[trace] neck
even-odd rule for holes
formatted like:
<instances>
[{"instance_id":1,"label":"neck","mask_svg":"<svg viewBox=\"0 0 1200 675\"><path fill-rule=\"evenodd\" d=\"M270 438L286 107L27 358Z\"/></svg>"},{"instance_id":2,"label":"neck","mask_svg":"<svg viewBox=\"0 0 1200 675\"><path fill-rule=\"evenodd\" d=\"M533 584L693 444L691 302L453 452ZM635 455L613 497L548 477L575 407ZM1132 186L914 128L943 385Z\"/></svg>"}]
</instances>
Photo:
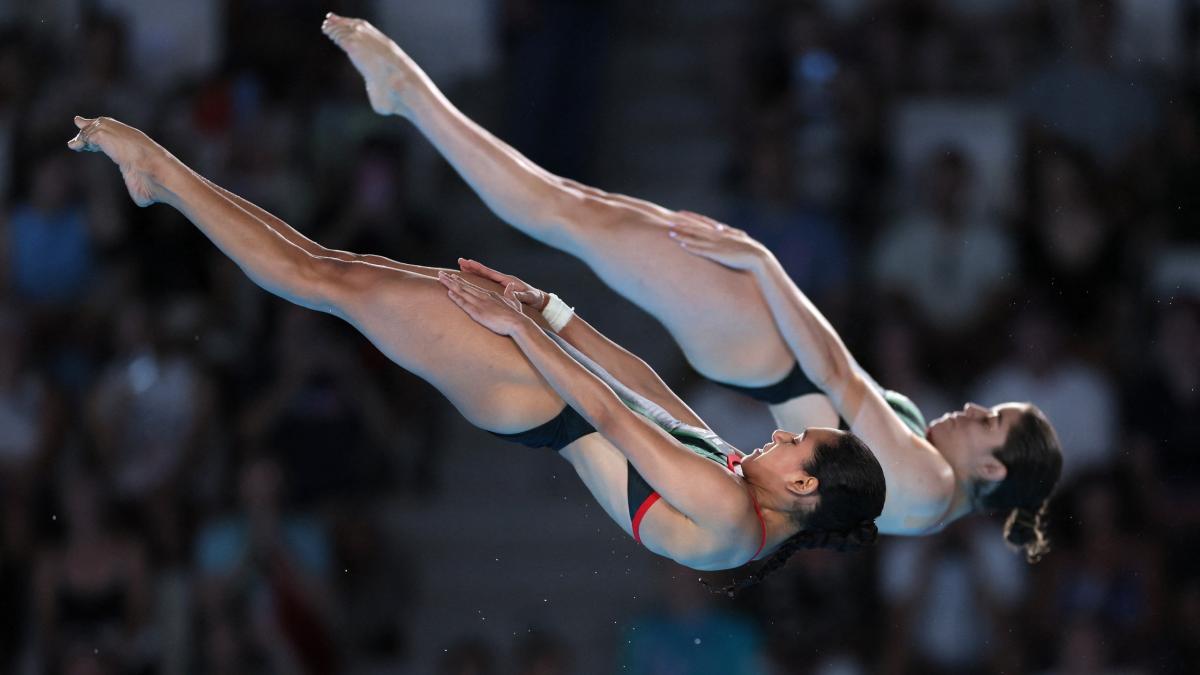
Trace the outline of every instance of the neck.
<instances>
[{"instance_id":1,"label":"neck","mask_svg":"<svg viewBox=\"0 0 1200 675\"><path fill-rule=\"evenodd\" d=\"M971 473L953 459L959 455L953 452L947 453L930 439L930 443L946 461L954 475L954 493L936 527L940 528L975 511L970 495L972 482L975 480Z\"/></svg>"},{"instance_id":2,"label":"neck","mask_svg":"<svg viewBox=\"0 0 1200 675\"><path fill-rule=\"evenodd\" d=\"M945 513L940 520L939 527L944 527L961 518L974 512L975 508L970 497L970 481L956 480L954 495L949 504Z\"/></svg>"},{"instance_id":3,"label":"neck","mask_svg":"<svg viewBox=\"0 0 1200 675\"><path fill-rule=\"evenodd\" d=\"M752 497L758 505L767 528L767 541L763 553L773 551L779 544L797 533L801 528L795 524L790 512L791 503L781 504L771 491L746 478L746 485Z\"/></svg>"}]
</instances>

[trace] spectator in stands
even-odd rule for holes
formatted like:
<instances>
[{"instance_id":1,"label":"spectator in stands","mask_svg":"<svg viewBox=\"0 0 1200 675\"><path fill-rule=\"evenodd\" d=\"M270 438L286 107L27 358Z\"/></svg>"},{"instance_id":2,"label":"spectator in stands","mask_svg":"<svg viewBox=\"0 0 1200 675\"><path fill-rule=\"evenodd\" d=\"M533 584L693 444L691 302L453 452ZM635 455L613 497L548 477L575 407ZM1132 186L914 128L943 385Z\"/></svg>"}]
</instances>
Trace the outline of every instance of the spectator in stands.
<instances>
[{"instance_id":1,"label":"spectator in stands","mask_svg":"<svg viewBox=\"0 0 1200 675\"><path fill-rule=\"evenodd\" d=\"M1015 672L1023 669L1011 630L1017 605L1025 586L1025 563L1010 554L995 530L995 524L979 519L957 521L934 538L891 538L881 552L880 587L889 614L885 624L894 629L885 631L879 673L922 673Z\"/></svg>"},{"instance_id":2,"label":"spectator in stands","mask_svg":"<svg viewBox=\"0 0 1200 675\"><path fill-rule=\"evenodd\" d=\"M97 106L113 110L145 124L150 123L153 98L145 90L140 80L131 75L129 65L127 23L117 16L92 10L84 13L78 33L78 40L72 44L72 52L66 57L81 67L60 71L42 90L42 95L35 101L31 122L36 135L52 133L52 120L71 115L82 106L87 107Z\"/></svg>"},{"instance_id":3,"label":"spectator in stands","mask_svg":"<svg viewBox=\"0 0 1200 675\"><path fill-rule=\"evenodd\" d=\"M1080 336L1078 342L1099 344L1091 345L1093 352L1104 346L1098 338L1104 336L1103 326L1115 320L1120 305L1116 280L1128 278L1127 252L1114 221L1114 211L1101 199L1103 183L1092 162L1084 155L1068 146L1056 145L1047 148L1032 160L1027 210L1021 233L1022 274L1029 289L1052 303L1053 314L1064 319L1072 334Z\"/></svg>"},{"instance_id":4,"label":"spectator in stands","mask_svg":"<svg viewBox=\"0 0 1200 675\"><path fill-rule=\"evenodd\" d=\"M206 610L202 619L211 628L208 637L216 655L224 654L223 623L234 617L235 625L250 626L250 648L276 666L289 663L310 672L332 672L338 662L332 635L332 598L329 584L331 556L330 543L324 529L314 519L289 512L285 507L283 477L279 464L269 458L248 460L239 474L240 511L234 516L212 520L201 528L195 545L202 603Z\"/></svg>"},{"instance_id":5,"label":"spectator in stands","mask_svg":"<svg viewBox=\"0 0 1200 675\"><path fill-rule=\"evenodd\" d=\"M17 200L7 215L8 224L7 241L0 249L7 252L8 257L0 267L17 297L38 306L55 306L73 300L81 295L93 270L94 240L88 217L87 205L81 201L74 169L59 149L40 155L32 164L29 174L29 186L24 197Z\"/></svg>"},{"instance_id":6,"label":"spectator in stands","mask_svg":"<svg viewBox=\"0 0 1200 675\"><path fill-rule=\"evenodd\" d=\"M872 625L880 609L874 599L847 603L844 598L873 586L875 570L869 556L836 557L824 552L815 552L798 560L787 570L776 591L759 597L754 614L772 617L765 629L772 662L782 672L794 670L797 664L806 664L810 673L868 673L875 663L862 657L867 644L876 642L872 631L860 629Z\"/></svg>"},{"instance_id":7,"label":"spectator in stands","mask_svg":"<svg viewBox=\"0 0 1200 675\"><path fill-rule=\"evenodd\" d=\"M31 606L29 590L37 531L35 524L39 490L45 469L50 465L65 432L62 405L36 360L28 339L29 323L15 305L6 304L0 298L0 607L13 608L0 616L0 671L16 670L15 662L29 630L24 608Z\"/></svg>"},{"instance_id":8,"label":"spectator in stands","mask_svg":"<svg viewBox=\"0 0 1200 675\"><path fill-rule=\"evenodd\" d=\"M974 171L968 156L957 147L943 147L933 151L925 162L923 189L916 207L885 228L875 246L871 264L871 275L879 291L886 297L897 297L910 300L919 312L919 318L936 332L947 336L962 337L978 325L1010 284L1015 267L1013 244L1007 233L981 213L977 203Z\"/></svg>"},{"instance_id":9,"label":"spectator in stands","mask_svg":"<svg viewBox=\"0 0 1200 675\"><path fill-rule=\"evenodd\" d=\"M1200 299L1180 298L1160 305L1154 324L1148 364L1134 372L1124 388L1123 409L1128 437L1127 449L1138 478L1134 483L1155 522L1177 547L1184 547L1193 552L1200 550Z\"/></svg>"},{"instance_id":10,"label":"spectator in stands","mask_svg":"<svg viewBox=\"0 0 1200 675\"><path fill-rule=\"evenodd\" d=\"M384 672L397 669L417 649L411 641L423 642L412 632L411 617L418 599L421 577L403 546L403 540L388 537L380 517L365 500L356 500L342 507L333 524L336 560L334 589L342 612L339 642L347 647L350 655L348 669L357 672Z\"/></svg>"},{"instance_id":11,"label":"spectator in stands","mask_svg":"<svg viewBox=\"0 0 1200 675\"><path fill-rule=\"evenodd\" d=\"M18 142L18 132L24 131L23 117L33 83L31 60L27 34L16 27L0 28L0 214L8 212L8 201L11 195L15 149ZM0 237L0 260L5 259L3 237ZM0 215L0 232L2 234L4 217ZM6 279L0 279L0 290L5 286Z\"/></svg>"},{"instance_id":12,"label":"spectator in stands","mask_svg":"<svg viewBox=\"0 0 1200 675\"><path fill-rule=\"evenodd\" d=\"M1015 94L1015 104L1025 115L1028 130L1036 144L1047 138L1063 139L1082 147L1105 168L1115 168L1142 144L1146 144L1160 125L1157 95L1140 77L1120 71L1113 56L1114 29L1118 23L1122 5L1115 0L1076 0L1061 52L1052 56L1050 63L1031 75Z\"/></svg>"},{"instance_id":13,"label":"spectator in stands","mask_svg":"<svg viewBox=\"0 0 1200 675\"><path fill-rule=\"evenodd\" d=\"M744 230L769 248L796 282L826 312L838 315L839 300L844 304L851 268L850 251L839 223L824 211L804 202L797 193L795 186L796 161L790 146L778 139L788 131L777 121L764 119L745 150L743 184L738 196L731 204L726 222Z\"/></svg>"},{"instance_id":14,"label":"spectator in stands","mask_svg":"<svg viewBox=\"0 0 1200 675\"><path fill-rule=\"evenodd\" d=\"M1113 655L1121 665L1131 666L1146 661L1148 647L1155 646L1164 627L1164 552L1157 542L1140 534L1148 529L1132 497L1131 483L1120 473L1104 469L1080 475L1073 487L1066 489L1060 499L1065 513L1071 513L1072 517L1057 524L1056 550L1047 559L1044 578L1036 596L1042 600L1033 604L1033 625L1039 631L1031 637L1059 639L1064 626L1083 621L1102 631Z\"/></svg>"},{"instance_id":15,"label":"spectator in stands","mask_svg":"<svg viewBox=\"0 0 1200 675\"><path fill-rule=\"evenodd\" d=\"M244 440L253 451L286 450L291 498L303 506L321 505L332 498L346 497L377 486L387 475L387 465L397 458L389 456L397 440L406 438L376 380L335 328L319 315L289 306L282 310L281 325L274 344L277 372L258 396L242 409L241 430ZM347 454L331 453L329 448L342 448Z\"/></svg>"},{"instance_id":16,"label":"spectator in stands","mask_svg":"<svg viewBox=\"0 0 1200 675\"><path fill-rule=\"evenodd\" d=\"M120 309L114 324L113 357L96 380L88 397L87 430L116 497L141 520L157 558L182 561L187 545L183 522L183 511L188 494L187 481L193 477L189 470L209 446L214 422L216 392L208 375L203 371L188 348L193 344L194 310L189 302L178 299L160 306L156 314L143 302L129 302Z\"/></svg>"},{"instance_id":17,"label":"spectator in stands","mask_svg":"<svg viewBox=\"0 0 1200 675\"><path fill-rule=\"evenodd\" d=\"M152 575L144 545L137 539L113 526L109 498L95 477L74 468L60 483L58 517L64 521L65 535L61 543L44 550L38 558L35 574L33 614L36 618L35 654L44 672L67 672L70 667L85 667L73 657L82 646L102 651L108 656L94 666L113 658L123 672L136 672L158 658L150 613Z\"/></svg>"},{"instance_id":18,"label":"spectator in stands","mask_svg":"<svg viewBox=\"0 0 1200 675\"><path fill-rule=\"evenodd\" d=\"M18 490L35 468L56 441L62 429L61 413L58 402L44 374L38 366L28 340L29 322L15 305L6 304L0 301L0 481L7 489Z\"/></svg>"}]
</instances>

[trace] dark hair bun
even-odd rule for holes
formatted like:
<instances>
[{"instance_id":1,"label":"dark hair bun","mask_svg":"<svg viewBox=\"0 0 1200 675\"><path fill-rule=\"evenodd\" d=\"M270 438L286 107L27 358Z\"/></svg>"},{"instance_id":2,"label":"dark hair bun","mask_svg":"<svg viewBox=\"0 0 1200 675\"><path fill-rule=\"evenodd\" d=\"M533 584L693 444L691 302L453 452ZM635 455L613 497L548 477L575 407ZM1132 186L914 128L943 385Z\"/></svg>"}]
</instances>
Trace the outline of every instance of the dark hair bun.
<instances>
[{"instance_id":1,"label":"dark hair bun","mask_svg":"<svg viewBox=\"0 0 1200 675\"><path fill-rule=\"evenodd\" d=\"M878 529L873 520L865 520L852 529L841 531L833 531L811 530L802 531L796 535L800 542L801 548L834 550L838 552L853 552L876 543L878 536Z\"/></svg>"},{"instance_id":2,"label":"dark hair bun","mask_svg":"<svg viewBox=\"0 0 1200 675\"><path fill-rule=\"evenodd\" d=\"M1036 563L1050 550L1049 542L1045 534L1044 516L1046 509L1046 501L1035 511L1022 508L1016 508L1011 511L1005 523L1004 534L1006 541L1015 548L1023 549L1028 563Z\"/></svg>"},{"instance_id":3,"label":"dark hair bun","mask_svg":"<svg viewBox=\"0 0 1200 675\"><path fill-rule=\"evenodd\" d=\"M875 522L871 520L867 520L862 522L855 528L847 532L845 538L845 542L846 548L841 550L850 551L856 550L873 545L877 542L879 533Z\"/></svg>"}]
</instances>

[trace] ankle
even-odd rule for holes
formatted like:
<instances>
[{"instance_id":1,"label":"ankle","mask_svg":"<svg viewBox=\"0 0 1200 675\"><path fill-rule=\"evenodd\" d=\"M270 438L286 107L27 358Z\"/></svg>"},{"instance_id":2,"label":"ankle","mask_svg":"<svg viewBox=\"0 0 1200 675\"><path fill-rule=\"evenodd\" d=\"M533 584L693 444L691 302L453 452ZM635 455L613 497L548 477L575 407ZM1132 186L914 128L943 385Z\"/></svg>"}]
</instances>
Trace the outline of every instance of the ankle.
<instances>
[{"instance_id":1,"label":"ankle","mask_svg":"<svg viewBox=\"0 0 1200 675\"><path fill-rule=\"evenodd\" d=\"M203 180L190 169L171 154L161 147L154 147L149 153L144 163L139 167L149 184L154 194L155 201L169 203L174 195L178 194L188 180Z\"/></svg>"},{"instance_id":2,"label":"ankle","mask_svg":"<svg viewBox=\"0 0 1200 675\"><path fill-rule=\"evenodd\" d=\"M450 105L447 99L430 83L421 82L415 83L410 82L397 97L402 102L394 114L405 117L418 124L429 121L443 113Z\"/></svg>"},{"instance_id":3,"label":"ankle","mask_svg":"<svg viewBox=\"0 0 1200 675\"><path fill-rule=\"evenodd\" d=\"M182 164L164 148L155 143L147 149L140 168L147 178L159 184L169 181Z\"/></svg>"}]
</instances>

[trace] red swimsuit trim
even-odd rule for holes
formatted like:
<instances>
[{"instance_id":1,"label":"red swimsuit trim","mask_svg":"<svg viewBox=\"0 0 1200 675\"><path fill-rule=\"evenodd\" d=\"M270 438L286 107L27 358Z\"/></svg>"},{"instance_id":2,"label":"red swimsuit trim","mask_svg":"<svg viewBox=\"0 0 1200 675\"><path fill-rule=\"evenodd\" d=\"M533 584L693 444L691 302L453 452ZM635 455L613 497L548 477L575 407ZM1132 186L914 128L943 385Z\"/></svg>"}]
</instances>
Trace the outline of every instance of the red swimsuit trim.
<instances>
[{"instance_id":1,"label":"red swimsuit trim","mask_svg":"<svg viewBox=\"0 0 1200 675\"><path fill-rule=\"evenodd\" d=\"M650 507L660 499L660 495L655 491L644 500L634 515L632 522L633 537L638 544L642 543L640 537L640 524ZM765 547L767 532L765 521L757 501L751 496L753 506L760 523L762 533L759 547L751 557L750 561L754 560ZM740 463L741 457L729 456L727 460L727 468L732 472L735 466Z\"/></svg>"},{"instance_id":2,"label":"red swimsuit trim","mask_svg":"<svg viewBox=\"0 0 1200 675\"><path fill-rule=\"evenodd\" d=\"M660 499L660 496L656 491L647 497L639 507L633 518L632 525L633 535L636 542L641 545L640 533L639 535L641 522L650 507Z\"/></svg>"}]
</instances>

